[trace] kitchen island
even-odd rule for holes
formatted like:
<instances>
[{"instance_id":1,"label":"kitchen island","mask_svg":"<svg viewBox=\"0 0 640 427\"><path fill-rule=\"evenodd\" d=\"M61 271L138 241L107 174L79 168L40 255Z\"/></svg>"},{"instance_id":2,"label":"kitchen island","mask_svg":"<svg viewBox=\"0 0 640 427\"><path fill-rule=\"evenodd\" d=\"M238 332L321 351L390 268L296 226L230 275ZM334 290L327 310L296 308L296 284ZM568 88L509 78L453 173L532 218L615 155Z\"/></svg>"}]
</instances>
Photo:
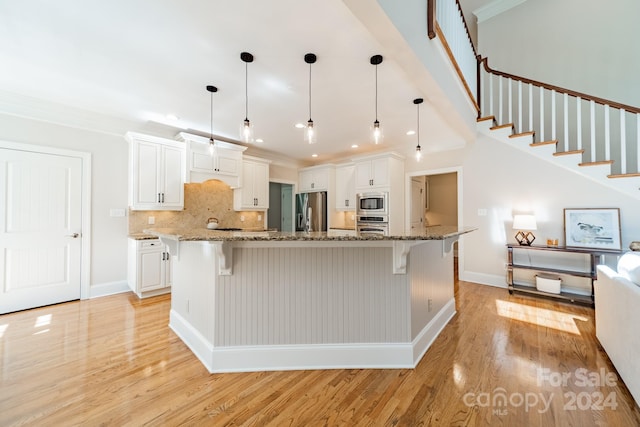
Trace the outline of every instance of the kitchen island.
<instances>
[{"instance_id":1,"label":"kitchen island","mask_svg":"<svg viewBox=\"0 0 640 427\"><path fill-rule=\"evenodd\" d=\"M173 278L170 326L201 361L210 372L348 368L414 368L438 334L455 313L452 246L459 237L474 228L428 227L422 233L394 236L365 235L357 236L339 236L323 233L236 232L195 229L152 229L144 231L160 238L172 254Z\"/></svg>"}]
</instances>

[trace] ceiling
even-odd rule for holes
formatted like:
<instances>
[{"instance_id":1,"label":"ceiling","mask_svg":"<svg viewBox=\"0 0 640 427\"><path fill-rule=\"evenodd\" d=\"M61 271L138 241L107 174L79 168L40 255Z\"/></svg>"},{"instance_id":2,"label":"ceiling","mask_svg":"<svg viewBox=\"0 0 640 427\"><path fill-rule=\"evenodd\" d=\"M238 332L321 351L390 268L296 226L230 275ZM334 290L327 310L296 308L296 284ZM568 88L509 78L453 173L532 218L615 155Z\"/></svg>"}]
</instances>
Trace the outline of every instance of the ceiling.
<instances>
[{"instance_id":1,"label":"ceiling","mask_svg":"<svg viewBox=\"0 0 640 427\"><path fill-rule=\"evenodd\" d=\"M418 97L428 98L394 58L394 52L388 52L341 0L233 0L109 0L23 0L0 2L0 91L47 105L63 105L134 123L157 123L207 136L211 128L211 97L205 86L214 84L219 90L213 97L213 134L222 139L236 141L245 113L245 95L248 99L248 117L253 124L257 146L299 161L329 160L351 156L378 149L411 150L418 138L406 133L417 128L417 110L412 101ZM428 102L420 106L421 144L458 137L454 129L434 114ZM305 53L315 53L318 61L311 66L311 115L318 131L318 143L311 145L304 143L302 130L293 126L309 119L309 65L303 60ZM385 134L384 146L375 146L369 142L370 127L375 118L376 67L370 64L370 56L380 53L385 59L378 67L378 116ZM256 57L247 67L247 90L245 94L245 64L239 57L244 50Z\"/></svg>"}]
</instances>

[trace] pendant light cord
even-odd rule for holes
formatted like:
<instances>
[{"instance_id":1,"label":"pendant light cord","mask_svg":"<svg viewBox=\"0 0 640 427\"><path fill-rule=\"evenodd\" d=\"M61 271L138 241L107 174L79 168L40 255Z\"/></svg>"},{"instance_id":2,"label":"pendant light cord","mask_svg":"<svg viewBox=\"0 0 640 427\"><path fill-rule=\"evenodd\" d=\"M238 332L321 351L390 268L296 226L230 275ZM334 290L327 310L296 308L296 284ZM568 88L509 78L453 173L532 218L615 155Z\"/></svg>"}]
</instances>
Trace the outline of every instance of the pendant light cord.
<instances>
[{"instance_id":1,"label":"pendant light cord","mask_svg":"<svg viewBox=\"0 0 640 427\"><path fill-rule=\"evenodd\" d=\"M420 104L417 104L417 131L418 147L420 147L420 121L419 108Z\"/></svg>"},{"instance_id":2,"label":"pendant light cord","mask_svg":"<svg viewBox=\"0 0 640 427\"><path fill-rule=\"evenodd\" d=\"M210 101L210 138L212 142L213 140L213 92L211 92Z\"/></svg>"},{"instance_id":3,"label":"pendant light cord","mask_svg":"<svg viewBox=\"0 0 640 427\"><path fill-rule=\"evenodd\" d=\"M376 63L375 70L375 116L375 121L378 121L377 112L378 112L377 108L378 104L378 75L377 70L378 66Z\"/></svg>"},{"instance_id":4,"label":"pendant light cord","mask_svg":"<svg viewBox=\"0 0 640 427\"><path fill-rule=\"evenodd\" d=\"M248 62L245 62L245 120L248 120Z\"/></svg>"},{"instance_id":5,"label":"pendant light cord","mask_svg":"<svg viewBox=\"0 0 640 427\"><path fill-rule=\"evenodd\" d=\"M313 120L311 118L311 63L309 63L309 118L310 116L309 121Z\"/></svg>"}]
</instances>

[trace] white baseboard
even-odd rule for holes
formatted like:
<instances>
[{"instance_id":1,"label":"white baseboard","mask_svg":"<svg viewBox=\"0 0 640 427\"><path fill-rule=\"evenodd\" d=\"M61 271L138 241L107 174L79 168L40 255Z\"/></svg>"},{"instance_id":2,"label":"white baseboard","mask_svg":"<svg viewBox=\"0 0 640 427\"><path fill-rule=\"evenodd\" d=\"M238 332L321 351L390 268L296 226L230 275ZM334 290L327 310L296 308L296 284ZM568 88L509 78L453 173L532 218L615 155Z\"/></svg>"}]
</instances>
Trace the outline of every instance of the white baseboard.
<instances>
[{"instance_id":1,"label":"white baseboard","mask_svg":"<svg viewBox=\"0 0 640 427\"><path fill-rule=\"evenodd\" d=\"M126 280L121 281L109 282L90 286L89 298L94 298L127 292L131 291Z\"/></svg>"},{"instance_id":2,"label":"white baseboard","mask_svg":"<svg viewBox=\"0 0 640 427\"><path fill-rule=\"evenodd\" d=\"M414 368L438 335L455 313L455 302L453 298L423 329L412 343L369 343L335 344L281 345L216 347L174 310L170 312L170 327L192 351L210 373L322 369L399 369Z\"/></svg>"},{"instance_id":3,"label":"white baseboard","mask_svg":"<svg viewBox=\"0 0 640 427\"><path fill-rule=\"evenodd\" d=\"M413 350L413 367L417 366L420 361L426 352L430 347L434 341L451 319L456 313L455 306L455 300L453 297L420 332L414 340L412 344Z\"/></svg>"},{"instance_id":4,"label":"white baseboard","mask_svg":"<svg viewBox=\"0 0 640 427\"><path fill-rule=\"evenodd\" d=\"M465 271L459 273L459 279L463 281L478 283L479 284L492 286L502 288L507 288L506 277L506 271L504 275L495 275Z\"/></svg>"}]
</instances>

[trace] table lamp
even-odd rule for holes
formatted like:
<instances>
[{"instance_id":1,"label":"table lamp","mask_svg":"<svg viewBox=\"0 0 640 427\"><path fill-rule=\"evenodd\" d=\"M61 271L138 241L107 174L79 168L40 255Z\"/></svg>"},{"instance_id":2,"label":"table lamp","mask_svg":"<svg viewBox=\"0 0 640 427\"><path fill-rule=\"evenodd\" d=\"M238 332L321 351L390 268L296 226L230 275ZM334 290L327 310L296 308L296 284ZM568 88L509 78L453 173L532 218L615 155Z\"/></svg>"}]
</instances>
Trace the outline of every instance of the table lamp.
<instances>
[{"instance_id":1,"label":"table lamp","mask_svg":"<svg viewBox=\"0 0 640 427\"><path fill-rule=\"evenodd\" d=\"M534 215L514 215L513 222L513 229L518 231L515 237L519 244L522 245L530 246L535 239L535 237L530 230L537 230L536 220Z\"/></svg>"}]
</instances>

